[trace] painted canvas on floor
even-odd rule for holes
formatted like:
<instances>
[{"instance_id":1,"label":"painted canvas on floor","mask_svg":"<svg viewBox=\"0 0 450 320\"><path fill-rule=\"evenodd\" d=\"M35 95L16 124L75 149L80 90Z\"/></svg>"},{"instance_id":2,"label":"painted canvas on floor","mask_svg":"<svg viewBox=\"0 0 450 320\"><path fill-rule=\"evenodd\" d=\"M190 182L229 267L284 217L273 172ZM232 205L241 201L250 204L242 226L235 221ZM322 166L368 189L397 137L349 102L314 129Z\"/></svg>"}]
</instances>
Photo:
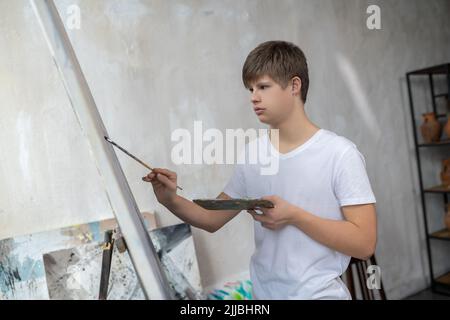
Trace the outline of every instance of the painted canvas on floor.
<instances>
[{"instance_id":1,"label":"painted canvas on floor","mask_svg":"<svg viewBox=\"0 0 450 320\"><path fill-rule=\"evenodd\" d=\"M101 242L48 253L44 254L44 265L50 299L62 300L67 299L98 299L102 261L102 253ZM203 298L201 282L191 230L189 225L185 224L178 225L161 228L150 231L150 236L154 244L176 299L196 299ZM145 299L129 256L127 252L121 253L114 247L111 264L111 270L107 298L109 300L122 299Z\"/></svg>"},{"instance_id":2,"label":"painted canvas on floor","mask_svg":"<svg viewBox=\"0 0 450 320\"><path fill-rule=\"evenodd\" d=\"M85 245L93 244L94 246L100 243L104 240L104 231L114 229L117 225L115 219L111 219L64 228L35 234L20 236L14 238L6 239L0 241L0 300L14 299L41 299L45 300L50 298L47 286L46 275L43 258L45 253L68 249ZM144 221L148 229L152 230L156 228L156 224L155 215L144 211L143 215Z\"/></svg>"},{"instance_id":3,"label":"painted canvas on floor","mask_svg":"<svg viewBox=\"0 0 450 320\"><path fill-rule=\"evenodd\" d=\"M44 264L49 295L49 298L53 300L98 300L103 252L101 243L95 243L57 251L50 253L44 254ZM128 253L119 253L118 250L114 250L111 262L111 272L107 299L112 300L118 299L122 300L137 299L145 299L130 259Z\"/></svg>"}]
</instances>

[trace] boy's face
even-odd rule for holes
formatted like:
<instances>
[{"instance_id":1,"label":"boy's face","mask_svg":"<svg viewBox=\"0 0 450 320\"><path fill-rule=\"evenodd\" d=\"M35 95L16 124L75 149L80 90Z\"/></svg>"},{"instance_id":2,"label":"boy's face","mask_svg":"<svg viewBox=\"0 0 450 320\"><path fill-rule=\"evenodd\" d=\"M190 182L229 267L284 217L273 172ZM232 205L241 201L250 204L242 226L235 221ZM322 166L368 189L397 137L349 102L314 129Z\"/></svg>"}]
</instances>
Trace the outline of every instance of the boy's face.
<instances>
[{"instance_id":1,"label":"boy's face","mask_svg":"<svg viewBox=\"0 0 450 320\"><path fill-rule=\"evenodd\" d=\"M284 89L269 76L266 75L261 77L251 84L249 90L251 93L251 100L253 107L255 113L261 122L268 124L274 127L283 122L288 117L289 117L295 105L295 98L292 94L291 83Z\"/></svg>"}]
</instances>

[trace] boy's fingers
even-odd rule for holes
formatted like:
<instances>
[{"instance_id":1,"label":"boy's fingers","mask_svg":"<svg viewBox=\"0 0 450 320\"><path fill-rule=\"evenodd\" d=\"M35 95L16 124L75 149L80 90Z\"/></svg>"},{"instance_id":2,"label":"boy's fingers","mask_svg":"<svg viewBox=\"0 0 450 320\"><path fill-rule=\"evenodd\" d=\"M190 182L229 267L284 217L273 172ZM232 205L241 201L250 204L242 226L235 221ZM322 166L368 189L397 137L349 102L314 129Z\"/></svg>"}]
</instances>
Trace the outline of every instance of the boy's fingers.
<instances>
[{"instance_id":1,"label":"boy's fingers","mask_svg":"<svg viewBox=\"0 0 450 320\"><path fill-rule=\"evenodd\" d=\"M263 213L263 210L259 208L254 208L256 209L251 209L247 210L247 212L258 215L261 215L265 213L264 211Z\"/></svg>"},{"instance_id":2,"label":"boy's fingers","mask_svg":"<svg viewBox=\"0 0 450 320\"><path fill-rule=\"evenodd\" d=\"M163 174L169 177L177 176L176 175L176 173L167 169L159 168L155 168L152 172L159 173Z\"/></svg>"},{"instance_id":3,"label":"boy's fingers","mask_svg":"<svg viewBox=\"0 0 450 320\"><path fill-rule=\"evenodd\" d=\"M254 219L256 221L258 221L264 223L268 221L266 217L262 215L255 213L254 210L247 210ZM252 211L254 212L251 212Z\"/></svg>"},{"instance_id":4,"label":"boy's fingers","mask_svg":"<svg viewBox=\"0 0 450 320\"><path fill-rule=\"evenodd\" d=\"M143 177L142 180L143 180L147 182L151 182L152 179L154 179L155 175L154 173L149 173L149 174Z\"/></svg>"},{"instance_id":5,"label":"boy's fingers","mask_svg":"<svg viewBox=\"0 0 450 320\"><path fill-rule=\"evenodd\" d=\"M163 184L163 185L172 189L176 188L176 186L172 180L172 179L176 179L176 173L171 171L167 169L159 168L154 168L150 173L142 178L143 181L150 182L154 185Z\"/></svg>"},{"instance_id":6,"label":"boy's fingers","mask_svg":"<svg viewBox=\"0 0 450 320\"><path fill-rule=\"evenodd\" d=\"M248 212L248 213L254 217L254 215L257 214L253 211L255 210L250 209L246 211Z\"/></svg>"},{"instance_id":7,"label":"boy's fingers","mask_svg":"<svg viewBox=\"0 0 450 320\"><path fill-rule=\"evenodd\" d=\"M256 214L250 213L255 221L260 221L258 216Z\"/></svg>"},{"instance_id":8,"label":"boy's fingers","mask_svg":"<svg viewBox=\"0 0 450 320\"><path fill-rule=\"evenodd\" d=\"M159 181L167 187L171 188L172 189L176 189L176 186L174 184L168 177L163 174L157 174L156 177L158 181Z\"/></svg>"},{"instance_id":9,"label":"boy's fingers","mask_svg":"<svg viewBox=\"0 0 450 320\"><path fill-rule=\"evenodd\" d=\"M262 226L266 228L271 230L275 230L274 226L272 224L266 223L261 223Z\"/></svg>"}]
</instances>

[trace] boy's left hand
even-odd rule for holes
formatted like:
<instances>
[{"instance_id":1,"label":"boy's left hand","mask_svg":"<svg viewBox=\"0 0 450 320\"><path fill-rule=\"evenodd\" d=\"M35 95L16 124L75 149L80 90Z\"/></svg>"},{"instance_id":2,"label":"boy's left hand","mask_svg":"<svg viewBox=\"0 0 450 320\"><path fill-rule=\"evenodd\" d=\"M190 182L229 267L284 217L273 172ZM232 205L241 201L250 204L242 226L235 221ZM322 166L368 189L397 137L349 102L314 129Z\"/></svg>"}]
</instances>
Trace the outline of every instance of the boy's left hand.
<instances>
[{"instance_id":1,"label":"boy's left hand","mask_svg":"<svg viewBox=\"0 0 450 320\"><path fill-rule=\"evenodd\" d=\"M262 226L272 230L277 230L287 225L292 223L293 217L295 213L295 209L296 207L285 200L275 195L270 196L265 196L260 199L270 201L274 204L274 208L257 208L246 211L253 216L254 220L261 222ZM255 209L259 210L263 212L263 214L256 214Z\"/></svg>"}]
</instances>

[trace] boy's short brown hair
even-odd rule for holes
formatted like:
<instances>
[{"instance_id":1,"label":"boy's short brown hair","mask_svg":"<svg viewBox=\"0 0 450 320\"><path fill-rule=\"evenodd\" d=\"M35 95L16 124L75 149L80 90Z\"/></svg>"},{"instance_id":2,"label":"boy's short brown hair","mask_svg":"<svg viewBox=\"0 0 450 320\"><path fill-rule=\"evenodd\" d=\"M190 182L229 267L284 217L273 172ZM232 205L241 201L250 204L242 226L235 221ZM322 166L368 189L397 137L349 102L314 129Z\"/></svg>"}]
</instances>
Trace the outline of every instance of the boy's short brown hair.
<instances>
[{"instance_id":1,"label":"boy's short brown hair","mask_svg":"<svg viewBox=\"0 0 450 320\"><path fill-rule=\"evenodd\" d=\"M245 87L249 88L250 84L266 74L273 79L284 89L287 87L288 83L293 77L298 76L301 80L301 99L305 104L309 85L308 68L306 58L301 49L292 43L284 41L267 41L259 45L249 53L243 66L242 75L243 82Z\"/></svg>"}]
</instances>

